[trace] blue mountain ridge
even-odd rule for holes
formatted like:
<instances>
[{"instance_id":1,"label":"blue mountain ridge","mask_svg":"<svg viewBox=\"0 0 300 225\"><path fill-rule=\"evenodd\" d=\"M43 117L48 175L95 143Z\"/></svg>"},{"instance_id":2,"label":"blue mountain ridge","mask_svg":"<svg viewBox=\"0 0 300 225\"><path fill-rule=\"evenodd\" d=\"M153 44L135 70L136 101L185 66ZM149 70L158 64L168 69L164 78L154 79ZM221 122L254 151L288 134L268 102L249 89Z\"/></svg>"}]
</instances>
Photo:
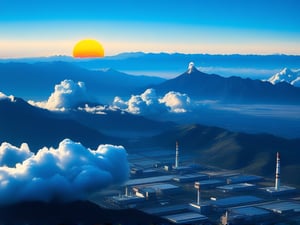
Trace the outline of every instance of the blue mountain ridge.
<instances>
[{"instance_id":1,"label":"blue mountain ridge","mask_svg":"<svg viewBox=\"0 0 300 225\"><path fill-rule=\"evenodd\" d=\"M101 101L111 100L116 96L130 95L135 90L143 89L147 86L157 84L164 81L162 78L145 76L134 76L119 72L112 69L108 69L103 71L93 71L82 68L72 63L57 61L52 62L24 63L18 62L0 63L0 90L8 95L12 94L16 96L20 96L27 100L45 100L53 91L53 87L57 84L66 79L70 79L76 82L81 81L85 83L88 90Z\"/></svg>"},{"instance_id":2,"label":"blue mountain ridge","mask_svg":"<svg viewBox=\"0 0 300 225\"><path fill-rule=\"evenodd\" d=\"M262 103L273 104L277 103L284 104L300 104L300 89L284 82L274 85L268 82L264 82L260 80L253 80L248 78L234 77L230 77L226 78L218 75L204 73L198 70L194 67L190 73L186 72L175 78L166 81L154 87L158 93L165 93L169 91L175 91L188 94L192 98L198 100L216 100L228 103Z\"/></svg>"}]
</instances>

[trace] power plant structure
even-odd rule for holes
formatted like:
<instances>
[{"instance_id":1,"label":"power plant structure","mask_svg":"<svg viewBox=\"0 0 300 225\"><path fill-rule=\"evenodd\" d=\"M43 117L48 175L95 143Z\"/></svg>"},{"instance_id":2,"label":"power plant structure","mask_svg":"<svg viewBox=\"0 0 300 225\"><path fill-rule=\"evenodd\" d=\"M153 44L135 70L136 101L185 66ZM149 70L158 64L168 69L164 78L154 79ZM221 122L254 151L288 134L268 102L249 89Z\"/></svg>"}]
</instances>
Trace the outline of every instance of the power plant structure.
<instances>
[{"instance_id":1,"label":"power plant structure","mask_svg":"<svg viewBox=\"0 0 300 225\"><path fill-rule=\"evenodd\" d=\"M280 190L280 156L278 151L277 153L276 164L276 168L275 183L275 190L278 191Z\"/></svg>"},{"instance_id":2,"label":"power plant structure","mask_svg":"<svg viewBox=\"0 0 300 225\"><path fill-rule=\"evenodd\" d=\"M199 207L200 203L200 183L199 182L195 182L194 186L197 190L197 202L196 202Z\"/></svg>"},{"instance_id":3,"label":"power plant structure","mask_svg":"<svg viewBox=\"0 0 300 225\"><path fill-rule=\"evenodd\" d=\"M111 196L111 190L105 197L101 196L96 201L108 208L114 208L118 209L127 208L136 208L149 214L161 217L175 224L215 224L220 223L220 218L222 224L242 225L270 223L280 221L292 221L297 220L300 215L300 196L296 188L281 184L280 169L280 155L277 151L273 161L275 167L275 158L276 156L276 170L274 170L273 184L266 186L265 178L261 176L241 173L237 171L226 170L201 164L194 164L194 155L187 152L179 152L179 142L176 140L175 151L174 155L174 147L163 152L159 149L151 149L142 153L135 153L129 156L129 160L133 171L132 175L128 181L122 185L123 189L122 194ZM121 193L117 190L114 190L116 194Z\"/></svg>"},{"instance_id":4,"label":"power plant structure","mask_svg":"<svg viewBox=\"0 0 300 225\"><path fill-rule=\"evenodd\" d=\"M176 170L179 166L179 144L177 140L176 142L176 148L175 163L175 168Z\"/></svg>"},{"instance_id":5,"label":"power plant structure","mask_svg":"<svg viewBox=\"0 0 300 225\"><path fill-rule=\"evenodd\" d=\"M277 152L276 157L276 166L275 181L275 185L272 187L263 188L264 190L273 195L281 195L288 194L292 193L296 191L296 188L284 185L285 186L281 186L280 183L280 156L279 152Z\"/></svg>"}]
</instances>

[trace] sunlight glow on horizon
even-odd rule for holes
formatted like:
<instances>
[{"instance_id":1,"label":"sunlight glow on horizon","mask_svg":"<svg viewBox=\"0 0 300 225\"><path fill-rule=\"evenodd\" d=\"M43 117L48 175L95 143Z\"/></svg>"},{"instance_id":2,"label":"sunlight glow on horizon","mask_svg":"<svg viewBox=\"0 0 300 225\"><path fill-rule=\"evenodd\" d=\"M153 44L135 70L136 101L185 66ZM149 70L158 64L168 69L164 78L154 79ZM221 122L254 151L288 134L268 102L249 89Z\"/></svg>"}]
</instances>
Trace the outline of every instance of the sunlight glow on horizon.
<instances>
[{"instance_id":1,"label":"sunlight glow on horizon","mask_svg":"<svg viewBox=\"0 0 300 225\"><path fill-rule=\"evenodd\" d=\"M298 0L277 0L273 2L257 0L234 0L230 1L216 0L174 0L171 8L168 1L162 0L145 1L133 0L126 2L120 0L100 1L86 0L84 4L74 1L70 4L66 1L55 2L48 0L37 2L29 0L32 4L25 2L12 0L3 2L0 17L1 34L0 41L0 58L35 57L57 55L72 55L72 48L77 41L87 37L97 40L101 40L107 56L125 52L170 52L221 54L285 54L300 55L299 41L300 37L300 15L298 11L300 4ZM99 14L99 8L103 9Z\"/></svg>"},{"instance_id":2,"label":"sunlight glow on horizon","mask_svg":"<svg viewBox=\"0 0 300 225\"><path fill-rule=\"evenodd\" d=\"M272 45L269 43L263 43L233 44L229 43L225 44L219 43L207 43L191 44L191 45L183 43L159 43L151 42L147 43L141 42L109 42L101 41L106 51L106 56L111 56L126 52L134 52L157 53L165 52L165 53L204 54L248 54L269 55L276 54L299 55L300 51L300 46L295 43L285 43L285 45L278 43ZM0 58L17 58L40 57L45 57L61 55L68 56L72 56L73 47L77 42L73 40L61 40L63 41L55 40L56 41L48 40L28 40L24 41L14 40L2 40L0 43Z\"/></svg>"}]
</instances>

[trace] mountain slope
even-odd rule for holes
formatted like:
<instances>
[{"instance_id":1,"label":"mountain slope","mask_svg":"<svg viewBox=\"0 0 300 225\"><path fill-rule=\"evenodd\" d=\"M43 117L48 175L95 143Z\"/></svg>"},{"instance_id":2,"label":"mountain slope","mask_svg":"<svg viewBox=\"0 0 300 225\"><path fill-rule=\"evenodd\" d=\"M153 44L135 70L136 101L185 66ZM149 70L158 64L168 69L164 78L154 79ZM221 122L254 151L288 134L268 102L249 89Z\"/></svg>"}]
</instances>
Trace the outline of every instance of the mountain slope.
<instances>
[{"instance_id":1,"label":"mountain slope","mask_svg":"<svg viewBox=\"0 0 300 225\"><path fill-rule=\"evenodd\" d=\"M66 138L70 138L74 141L79 142L86 146L95 148L100 144L108 143L115 144L121 143L119 139L110 137L77 122L73 120L63 118L56 114L49 111L40 109L32 106L23 100L18 98L14 98L13 101L6 99L0 99L0 143L7 142L18 146L24 142L28 143L31 149L35 151L45 146L49 147L51 146L55 146L61 141Z\"/></svg>"},{"instance_id":2,"label":"mountain slope","mask_svg":"<svg viewBox=\"0 0 300 225\"><path fill-rule=\"evenodd\" d=\"M283 70L278 73L277 73L268 79L269 82L275 85L276 84L282 82L286 82L297 87L300 87L300 70L291 70L287 68L284 68Z\"/></svg>"},{"instance_id":3,"label":"mountain slope","mask_svg":"<svg viewBox=\"0 0 300 225\"><path fill-rule=\"evenodd\" d=\"M12 94L26 99L39 100L45 100L53 90L54 85L59 83L63 80L68 79L74 80L75 82L82 81L85 83L91 93L96 96L101 100L105 100L108 98L112 99L115 95L130 95L134 90L151 85L157 84L165 80L161 79L163 78L140 76L133 76L110 69L103 71L95 71L84 69L73 64L65 62L59 62L47 62L31 64L23 63L0 63L0 90L8 94Z\"/></svg>"},{"instance_id":4,"label":"mountain slope","mask_svg":"<svg viewBox=\"0 0 300 225\"><path fill-rule=\"evenodd\" d=\"M160 122L148 119L141 116L131 114L118 110L104 109L103 113L97 114L74 109L69 111L61 112L54 112L32 106L20 98L10 97L2 97L2 99L0 94L0 143L5 141L18 146L25 141L35 150L45 146L52 146L56 145L65 138L69 138L75 141L81 142L84 145L90 147L96 147L100 144L114 144L126 146L130 140L141 137L153 135L174 127L174 123L168 122Z\"/></svg>"},{"instance_id":5,"label":"mountain slope","mask_svg":"<svg viewBox=\"0 0 300 225\"><path fill-rule=\"evenodd\" d=\"M273 178L275 170L275 162L276 152L279 151L281 155L281 172L282 182L300 186L300 177L293 174L300 168L299 155L299 151L300 139L286 139L266 134L258 134L254 135L242 133L233 132L223 129L215 127L210 127L198 125L183 125L169 131L148 139L143 140L141 144L149 146L159 146L168 149L174 145L175 141L179 141L182 150L180 154L191 153L195 154L196 161L209 165L213 165L222 168L235 170L236 169L249 173L266 176Z\"/></svg>"},{"instance_id":6,"label":"mountain slope","mask_svg":"<svg viewBox=\"0 0 300 225\"><path fill-rule=\"evenodd\" d=\"M141 136L147 136L156 134L175 126L175 123L169 122L161 122L154 120L148 119L142 116L136 115L131 114L123 111L117 110L113 111L108 109L103 111L103 114L89 113L82 111L75 110L65 113L63 117L71 118L77 122L106 134L114 136L126 137L128 139L135 139Z\"/></svg>"},{"instance_id":7,"label":"mountain slope","mask_svg":"<svg viewBox=\"0 0 300 225\"><path fill-rule=\"evenodd\" d=\"M204 100L208 99L213 100L219 100L224 102L245 103L281 103L288 104L286 103L300 104L300 89L286 83L281 83L274 85L268 82L263 82L259 80L244 79L239 77L233 77L225 78L218 75L204 73L199 71L194 67L190 74L188 71L177 77L166 81L156 86L155 89L160 93L165 93L169 91L176 91L188 94L191 98L198 100Z\"/></svg>"}]
</instances>

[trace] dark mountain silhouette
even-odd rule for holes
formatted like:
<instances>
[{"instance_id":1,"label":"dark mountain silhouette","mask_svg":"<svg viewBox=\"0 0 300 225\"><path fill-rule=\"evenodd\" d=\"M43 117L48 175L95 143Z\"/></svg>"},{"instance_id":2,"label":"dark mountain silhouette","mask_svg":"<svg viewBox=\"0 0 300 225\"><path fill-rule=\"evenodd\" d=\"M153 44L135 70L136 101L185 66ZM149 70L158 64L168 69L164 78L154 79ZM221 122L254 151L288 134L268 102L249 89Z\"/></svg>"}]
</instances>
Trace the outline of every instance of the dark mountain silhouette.
<instances>
[{"instance_id":1,"label":"dark mountain silhouette","mask_svg":"<svg viewBox=\"0 0 300 225\"><path fill-rule=\"evenodd\" d=\"M47 98L53 90L54 85L59 83L63 80L67 79L71 79L76 82L81 81L85 82L89 92L101 100L110 100L115 96L119 95L120 96L132 94L134 90L151 85L157 84L165 80L161 78L142 76L133 76L110 69L103 71L93 71L82 68L72 63L57 61L54 62L43 62L31 64L25 63L0 63L0 90L6 94L12 94L16 96L20 96L25 99L39 100Z\"/></svg>"},{"instance_id":2,"label":"dark mountain silhouette","mask_svg":"<svg viewBox=\"0 0 300 225\"><path fill-rule=\"evenodd\" d=\"M141 136L148 136L160 133L174 126L174 123L168 122L159 122L148 119L141 116L134 115L118 110L113 111L108 109L104 111L104 114L93 114L78 110L72 110L64 112L54 112L32 106L20 98L14 97L14 101L7 99L0 100L0 143L5 141L18 146L24 142L28 143L35 151L44 146L56 146L61 141L66 138L70 138L74 141L77 141L88 147L92 147L96 148L99 144L115 144L127 146L129 140L138 138Z\"/></svg>"},{"instance_id":3,"label":"dark mountain silhouette","mask_svg":"<svg viewBox=\"0 0 300 225\"><path fill-rule=\"evenodd\" d=\"M279 151L281 156L281 172L282 182L300 186L300 177L294 175L300 169L299 152L300 139L286 139L267 134L251 134L232 132L221 128L198 125L181 125L176 128L151 138L142 140L140 144L147 147L158 146L168 149L174 146L175 141L179 141L182 150L180 154L191 153L195 154L195 160L198 162L223 168L233 170L237 169L243 172L266 176L273 178L275 171L275 162L276 152Z\"/></svg>"},{"instance_id":4,"label":"dark mountain silhouette","mask_svg":"<svg viewBox=\"0 0 300 225\"><path fill-rule=\"evenodd\" d=\"M103 134L96 130L83 125L73 120L62 117L59 114L31 106L26 102L19 98L14 98L13 102L8 99L4 99L0 100L0 142L8 142L18 146L24 142L28 143L32 151L36 151L42 147L46 146L49 147L58 145L60 141L66 138L70 138L74 141L79 142L86 146L95 148L100 144L108 143L117 144L121 142L121 139L111 137Z\"/></svg>"},{"instance_id":5,"label":"dark mountain silhouette","mask_svg":"<svg viewBox=\"0 0 300 225\"><path fill-rule=\"evenodd\" d=\"M84 125L97 130L103 133L106 133L114 136L118 136L125 137L129 139L135 139L141 136L147 136L156 134L169 129L175 126L175 123L170 122L158 121L146 118L142 116L136 115L131 114L123 111L117 110L111 110L103 110L104 114L99 114L87 113L83 111L73 110L65 113L63 117L70 118Z\"/></svg>"},{"instance_id":6,"label":"dark mountain silhouette","mask_svg":"<svg viewBox=\"0 0 300 225\"><path fill-rule=\"evenodd\" d=\"M286 104L291 103L296 104L300 104L300 89L286 83L279 83L273 86L271 83L258 80L246 79L239 77L231 77L227 78L212 74L208 74L201 72L194 67L190 73L188 71L173 79L168 80L156 86L155 88L160 94L170 91L176 91L188 94L188 95L194 99L202 99L219 100L224 102L243 103L282 103Z\"/></svg>"},{"instance_id":7,"label":"dark mountain silhouette","mask_svg":"<svg viewBox=\"0 0 300 225\"><path fill-rule=\"evenodd\" d=\"M122 224L126 225L149 224L169 224L164 219L144 213L135 209L114 210L104 209L93 203L86 201L75 201L77 202L65 203L55 203L33 202L25 202L7 206L0 206L0 224L42 224L47 225L70 224L81 224L85 225L104 224Z\"/></svg>"}]
</instances>

